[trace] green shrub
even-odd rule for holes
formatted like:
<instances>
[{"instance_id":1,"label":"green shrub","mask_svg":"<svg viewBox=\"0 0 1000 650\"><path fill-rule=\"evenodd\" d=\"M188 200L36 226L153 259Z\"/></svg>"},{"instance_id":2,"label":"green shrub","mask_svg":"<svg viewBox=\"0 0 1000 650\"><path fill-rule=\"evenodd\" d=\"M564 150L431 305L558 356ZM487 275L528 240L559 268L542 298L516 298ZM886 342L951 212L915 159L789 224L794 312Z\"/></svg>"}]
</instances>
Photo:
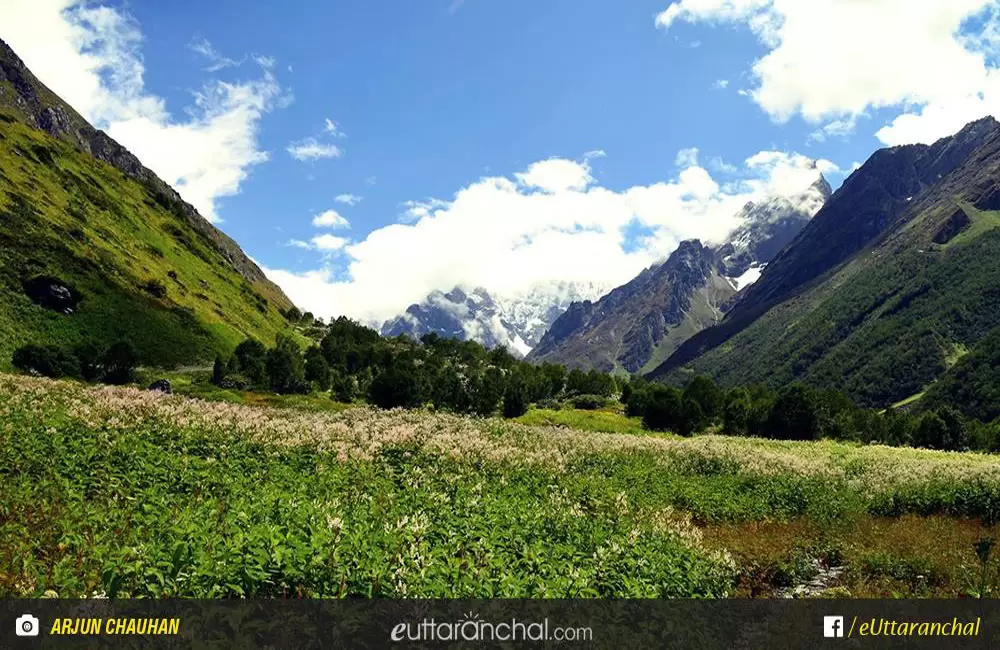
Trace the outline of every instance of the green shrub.
<instances>
[{"instance_id":1,"label":"green shrub","mask_svg":"<svg viewBox=\"0 0 1000 650\"><path fill-rule=\"evenodd\" d=\"M502 411L504 418L514 418L519 417L527 412L529 404L527 389L522 379L517 376L513 376L508 381L505 390L503 400Z\"/></svg>"},{"instance_id":2,"label":"green shrub","mask_svg":"<svg viewBox=\"0 0 1000 650\"><path fill-rule=\"evenodd\" d=\"M79 360L72 354L57 346L48 346L28 345L18 349L13 353L12 360L14 367L24 372L33 373L52 378L60 378L65 377L78 378L82 376Z\"/></svg>"},{"instance_id":3,"label":"green shrub","mask_svg":"<svg viewBox=\"0 0 1000 650\"><path fill-rule=\"evenodd\" d=\"M338 373L333 373L331 380L331 397L335 400L342 403L350 403L354 401L358 395L359 389L358 383L355 377Z\"/></svg>"},{"instance_id":4,"label":"green shrub","mask_svg":"<svg viewBox=\"0 0 1000 650\"><path fill-rule=\"evenodd\" d=\"M535 403L535 408L542 410L549 410L556 411L561 410L563 406L562 402L556 399L548 398L546 399L542 399Z\"/></svg>"},{"instance_id":5,"label":"green shrub","mask_svg":"<svg viewBox=\"0 0 1000 650\"><path fill-rule=\"evenodd\" d=\"M128 383L133 379L134 371L139 362L138 354L132 344L127 341L119 341L111 346L102 357L102 365L104 369L104 376L103 381L110 384L121 385Z\"/></svg>"},{"instance_id":6,"label":"green shrub","mask_svg":"<svg viewBox=\"0 0 1000 650\"><path fill-rule=\"evenodd\" d=\"M600 395L588 394L573 396L567 400L571 407L580 410L597 410L605 407L608 403L608 399Z\"/></svg>"},{"instance_id":7,"label":"green shrub","mask_svg":"<svg viewBox=\"0 0 1000 650\"><path fill-rule=\"evenodd\" d=\"M643 398L642 418L643 428L655 431L666 431L676 428L681 418L682 396L681 392L675 388L663 386L652 386Z\"/></svg>"}]
</instances>

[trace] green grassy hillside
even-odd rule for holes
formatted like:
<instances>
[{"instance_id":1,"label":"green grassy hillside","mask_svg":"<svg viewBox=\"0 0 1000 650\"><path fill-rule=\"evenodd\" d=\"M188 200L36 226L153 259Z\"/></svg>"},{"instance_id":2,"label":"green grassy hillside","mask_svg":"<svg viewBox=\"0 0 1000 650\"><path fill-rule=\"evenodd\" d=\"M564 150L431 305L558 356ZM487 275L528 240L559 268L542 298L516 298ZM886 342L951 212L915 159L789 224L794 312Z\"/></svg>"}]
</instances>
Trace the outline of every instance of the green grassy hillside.
<instances>
[{"instance_id":1,"label":"green grassy hillside","mask_svg":"<svg viewBox=\"0 0 1000 650\"><path fill-rule=\"evenodd\" d=\"M962 202L935 208L911 221L892 241L862 251L846 265L832 273L809 290L777 306L728 341L668 375L667 380L678 382L693 374L707 374L730 386L760 382L777 387L799 380L844 391L864 406L885 407L924 390L1000 323L1000 234L998 213L980 211ZM962 206L971 222L962 232L941 245L930 240L946 216Z\"/></svg>"},{"instance_id":2,"label":"green grassy hillside","mask_svg":"<svg viewBox=\"0 0 1000 650\"><path fill-rule=\"evenodd\" d=\"M12 350L27 343L47 343L71 346L88 340L100 346L124 338L136 345L144 364L171 366L211 359L216 350L230 349L248 334L269 341L287 325L278 310L288 306L287 299L270 282L245 280L225 257L221 248L200 230L193 227L180 202L154 187L126 177L121 171L86 154L67 142L25 125L10 111L0 111L0 367L9 367ZM26 295L24 283L39 276L56 278L83 297L72 314L61 313L37 305Z\"/></svg>"}]
</instances>

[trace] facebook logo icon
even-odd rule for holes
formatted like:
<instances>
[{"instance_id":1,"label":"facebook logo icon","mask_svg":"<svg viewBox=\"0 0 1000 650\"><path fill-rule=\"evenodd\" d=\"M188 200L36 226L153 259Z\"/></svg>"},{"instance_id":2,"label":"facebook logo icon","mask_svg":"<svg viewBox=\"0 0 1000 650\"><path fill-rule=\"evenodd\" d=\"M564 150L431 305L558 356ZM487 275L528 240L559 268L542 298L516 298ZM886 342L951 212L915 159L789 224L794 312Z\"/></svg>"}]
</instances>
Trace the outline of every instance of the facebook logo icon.
<instances>
[{"instance_id":1,"label":"facebook logo icon","mask_svg":"<svg viewBox=\"0 0 1000 650\"><path fill-rule=\"evenodd\" d=\"M824 633L824 637L831 638L838 638L844 636L844 620L843 616L825 616L823 624Z\"/></svg>"}]
</instances>

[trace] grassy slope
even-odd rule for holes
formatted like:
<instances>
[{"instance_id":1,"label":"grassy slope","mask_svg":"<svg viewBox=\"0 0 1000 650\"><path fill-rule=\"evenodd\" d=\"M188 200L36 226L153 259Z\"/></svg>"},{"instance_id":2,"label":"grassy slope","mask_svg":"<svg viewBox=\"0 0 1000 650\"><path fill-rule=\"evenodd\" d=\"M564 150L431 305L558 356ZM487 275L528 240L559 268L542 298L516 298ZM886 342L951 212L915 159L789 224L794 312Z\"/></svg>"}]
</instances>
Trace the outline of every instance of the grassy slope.
<instances>
[{"instance_id":1,"label":"grassy slope","mask_svg":"<svg viewBox=\"0 0 1000 650\"><path fill-rule=\"evenodd\" d=\"M557 411L544 409L532 409L527 413L516 420L525 425L556 427L566 427L583 431L645 435L653 435L642 428L641 418L628 418L616 411L610 410L601 410L593 411L566 409Z\"/></svg>"},{"instance_id":2,"label":"grassy slope","mask_svg":"<svg viewBox=\"0 0 1000 650\"><path fill-rule=\"evenodd\" d=\"M822 442L802 443L704 436L688 439L593 433L413 412L352 409L339 413L317 413L206 402L139 391L0 375L0 588L0 595L85 594L173 596L634 596L751 595L810 578L816 560L846 566L840 595L960 595L979 577L971 545L1000 519L1000 465L996 457Z\"/></svg>"},{"instance_id":3,"label":"grassy slope","mask_svg":"<svg viewBox=\"0 0 1000 650\"><path fill-rule=\"evenodd\" d=\"M249 333L269 342L285 325L274 304L280 300L265 286L253 286L236 273L211 244L162 204L143 186L63 142L11 119L11 114L0 112L0 367L9 367L10 351L28 342L74 344L87 338L101 344L128 337L139 349L146 364L171 365L211 359L216 350L230 349ZM21 281L37 275L55 275L83 293L84 299L76 313L66 316L34 306L22 292ZM152 279L166 285L167 297L158 299L139 288Z\"/></svg>"},{"instance_id":4,"label":"grassy slope","mask_svg":"<svg viewBox=\"0 0 1000 650\"><path fill-rule=\"evenodd\" d=\"M806 293L780 304L723 345L672 374L671 381L679 381L693 373L706 373L729 385L763 382L776 386L799 380L844 390L864 405L885 407L922 391L956 362L956 351L972 347L1000 322L1000 236L1000 214L972 212L973 226L943 246L934 244L868 249ZM910 223L908 230L920 231L922 221L939 216L929 214Z\"/></svg>"}]
</instances>

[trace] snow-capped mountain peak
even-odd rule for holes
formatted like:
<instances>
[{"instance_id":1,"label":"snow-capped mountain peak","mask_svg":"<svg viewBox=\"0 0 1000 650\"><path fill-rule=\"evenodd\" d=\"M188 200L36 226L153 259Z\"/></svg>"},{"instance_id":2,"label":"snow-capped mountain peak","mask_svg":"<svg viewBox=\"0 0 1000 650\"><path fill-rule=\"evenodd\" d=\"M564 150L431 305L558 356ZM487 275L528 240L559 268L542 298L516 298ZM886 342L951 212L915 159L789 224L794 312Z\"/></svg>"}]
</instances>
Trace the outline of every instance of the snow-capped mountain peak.
<instances>
[{"instance_id":1,"label":"snow-capped mountain peak","mask_svg":"<svg viewBox=\"0 0 1000 650\"><path fill-rule=\"evenodd\" d=\"M483 287L456 287L446 293L439 291L432 292L420 303L411 305L403 314L384 323L381 329L382 335L393 336L403 334L416 338L434 332L444 337L478 341L488 348L504 345L514 354L524 356L535 346L551 325L573 301L596 299L609 288L595 283L556 282L537 286L527 291L511 295L495 296Z\"/></svg>"}]
</instances>

